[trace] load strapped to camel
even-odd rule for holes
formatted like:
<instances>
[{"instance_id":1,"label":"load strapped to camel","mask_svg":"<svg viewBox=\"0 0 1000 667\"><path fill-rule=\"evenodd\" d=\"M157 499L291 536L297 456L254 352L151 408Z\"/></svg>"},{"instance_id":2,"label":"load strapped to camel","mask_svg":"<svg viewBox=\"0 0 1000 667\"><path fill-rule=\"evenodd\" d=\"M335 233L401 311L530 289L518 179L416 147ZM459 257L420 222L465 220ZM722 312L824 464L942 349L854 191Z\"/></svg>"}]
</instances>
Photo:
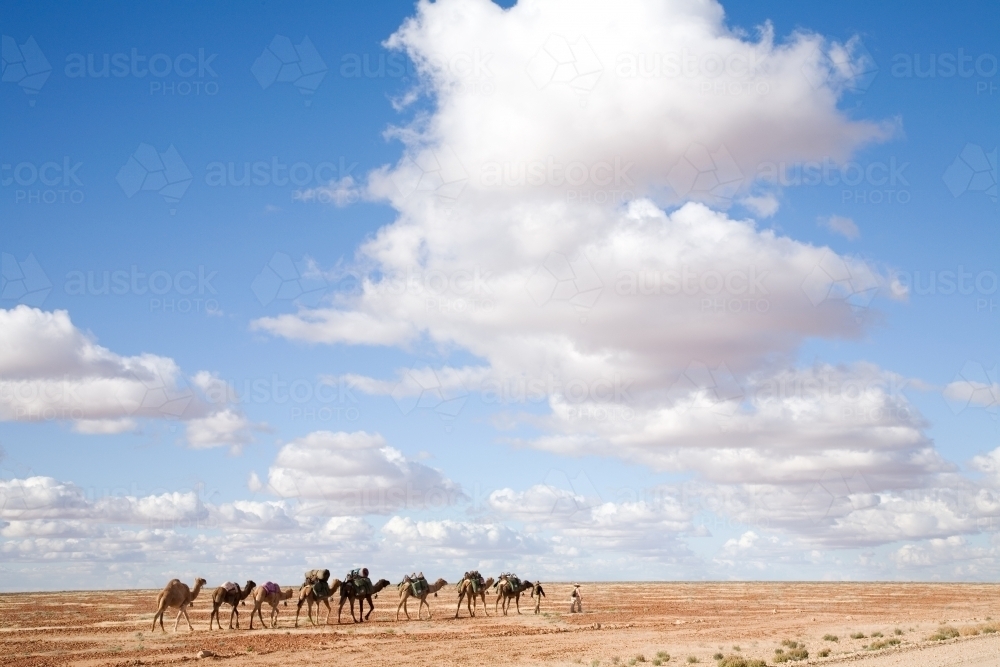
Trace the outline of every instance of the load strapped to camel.
<instances>
[{"instance_id":1,"label":"load strapped to camel","mask_svg":"<svg viewBox=\"0 0 1000 667\"><path fill-rule=\"evenodd\" d=\"M240 587L236 582L227 581L223 586L226 592L231 593L238 591L240 591Z\"/></svg>"},{"instance_id":2,"label":"load strapped to camel","mask_svg":"<svg viewBox=\"0 0 1000 667\"><path fill-rule=\"evenodd\" d=\"M503 573L500 577L501 582L505 581L509 584L511 589L515 590L520 587L521 581L515 574L511 573Z\"/></svg>"},{"instance_id":3,"label":"load strapped to camel","mask_svg":"<svg viewBox=\"0 0 1000 667\"><path fill-rule=\"evenodd\" d=\"M420 576L415 579L411 580L410 585L412 594L417 597L420 597L429 587L427 580L422 576Z\"/></svg>"},{"instance_id":4,"label":"load strapped to camel","mask_svg":"<svg viewBox=\"0 0 1000 667\"><path fill-rule=\"evenodd\" d=\"M467 580L469 581L474 594L478 594L480 590L484 585L485 581L481 574L477 571L470 571L465 573L463 580Z\"/></svg>"},{"instance_id":5,"label":"load strapped to camel","mask_svg":"<svg viewBox=\"0 0 1000 667\"><path fill-rule=\"evenodd\" d=\"M305 573L304 582L303 586L311 586L315 596L319 598L329 597L331 593L330 587L328 582L331 572L327 569L320 570L319 569L310 570Z\"/></svg>"},{"instance_id":6,"label":"load strapped to camel","mask_svg":"<svg viewBox=\"0 0 1000 667\"><path fill-rule=\"evenodd\" d=\"M345 582L352 582L358 592L363 595L370 595L373 591L373 585L370 578L363 576L360 569L354 569L349 573L345 579Z\"/></svg>"},{"instance_id":7,"label":"load strapped to camel","mask_svg":"<svg viewBox=\"0 0 1000 667\"><path fill-rule=\"evenodd\" d=\"M411 594L416 597L420 597L429 587L428 583L422 572L420 573L414 573L404 576L403 580L397 587L401 589L408 584L410 587Z\"/></svg>"},{"instance_id":8,"label":"load strapped to camel","mask_svg":"<svg viewBox=\"0 0 1000 667\"><path fill-rule=\"evenodd\" d=\"M276 583L268 581L263 586L264 593L268 595L273 595L281 593L281 587Z\"/></svg>"},{"instance_id":9,"label":"load strapped to camel","mask_svg":"<svg viewBox=\"0 0 1000 667\"><path fill-rule=\"evenodd\" d=\"M322 570L316 569L305 571L304 581L304 585L313 584L319 581L328 581L330 576L330 572L327 568Z\"/></svg>"}]
</instances>

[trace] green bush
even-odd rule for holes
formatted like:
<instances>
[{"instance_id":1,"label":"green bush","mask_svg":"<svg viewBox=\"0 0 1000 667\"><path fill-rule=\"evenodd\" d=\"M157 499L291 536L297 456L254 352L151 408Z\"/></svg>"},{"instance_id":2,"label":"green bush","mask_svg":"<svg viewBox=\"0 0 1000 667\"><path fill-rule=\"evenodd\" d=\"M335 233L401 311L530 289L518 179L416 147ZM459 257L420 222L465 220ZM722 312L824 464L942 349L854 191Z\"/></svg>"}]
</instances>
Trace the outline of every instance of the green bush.
<instances>
[{"instance_id":1,"label":"green bush","mask_svg":"<svg viewBox=\"0 0 1000 667\"><path fill-rule=\"evenodd\" d=\"M894 637L888 639L880 640L872 643L868 646L868 650L878 650L892 646L899 645L902 641Z\"/></svg>"},{"instance_id":2,"label":"green bush","mask_svg":"<svg viewBox=\"0 0 1000 667\"><path fill-rule=\"evenodd\" d=\"M930 641L942 641L954 638L960 635L959 631L955 628L950 626L941 626L935 633L928 638Z\"/></svg>"},{"instance_id":3,"label":"green bush","mask_svg":"<svg viewBox=\"0 0 1000 667\"><path fill-rule=\"evenodd\" d=\"M875 632L870 635L873 638L879 638L883 637L883 633L879 632Z\"/></svg>"},{"instance_id":4,"label":"green bush","mask_svg":"<svg viewBox=\"0 0 1000 667\"><path fill-rule=\"evenodd\" d=\"M765 660L753 659L748 659L742 656L731 655L724 658L718 662L718 667L767 667Z\"/></svg>"},{"instance_id":5,"label":"green bush","mask_svg":"<svg viewBox=\"0 0 1000 667\"><path fill-rule=\"evenodd\" d=\"M856 632L858 633L853 633L849 636L853 639L862 639L866 638L865 634L860 632Z\"/></svg>"},{"instance_id":6,"label":"green bush","mask_svg":"<svg viewBox=\"0 0 1000 667\"><path fill-rule=\"evenodd\" d=\"M776 654L774 658L774 663L780 663L803 660L807 659L809 655L804 646L796 644L794 648L790 648L786 651L780 649L776 649Z\"/></svg>"},{"instance_id":7,"label":"green bush","mask_svg":"<svg viewBox=\"0 0 1000 667\"><path fill-rule=\"evenodd\" d=\"M835 635L831 634L827 634L823 636L823 641L839 642L839 637Z\"/></svg>"},{"instance_id":8,"label":"green bush","mask_svg":"<svg viewBox=\"0 0 1000 667\"><path fill-rule=\"evenodd\" d=\"M717 660L721 660L725 657L724 656L721 652L719 652L713 655L713 659Z\"/></svg>"}]
</instances>

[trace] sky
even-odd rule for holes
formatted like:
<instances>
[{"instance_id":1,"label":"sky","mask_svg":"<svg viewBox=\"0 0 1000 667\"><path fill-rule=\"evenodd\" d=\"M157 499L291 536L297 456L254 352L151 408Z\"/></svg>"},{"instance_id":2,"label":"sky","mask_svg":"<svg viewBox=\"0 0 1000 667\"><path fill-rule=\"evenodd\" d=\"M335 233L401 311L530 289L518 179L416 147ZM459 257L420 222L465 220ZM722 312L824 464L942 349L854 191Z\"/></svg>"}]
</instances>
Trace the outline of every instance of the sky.
<instances>
[{"instance_id":1,"label":"sky","mask_svg":"<svg viewBox=\"0 0 1000 667\"><path fill-rule=\"evenodd\" d=\"M0 110L0 591L156 587L169 578L295 582L307 568L368 569L393 581L414 570L451 580L470 568L546 580L990 580L1000 575L1000 415L997 167L1000 41L997 3L927 4L676 1L440 0L434 3L108 3L99 7L45 2L0 4L3 67Z\"/></svg>"}]
</instances>

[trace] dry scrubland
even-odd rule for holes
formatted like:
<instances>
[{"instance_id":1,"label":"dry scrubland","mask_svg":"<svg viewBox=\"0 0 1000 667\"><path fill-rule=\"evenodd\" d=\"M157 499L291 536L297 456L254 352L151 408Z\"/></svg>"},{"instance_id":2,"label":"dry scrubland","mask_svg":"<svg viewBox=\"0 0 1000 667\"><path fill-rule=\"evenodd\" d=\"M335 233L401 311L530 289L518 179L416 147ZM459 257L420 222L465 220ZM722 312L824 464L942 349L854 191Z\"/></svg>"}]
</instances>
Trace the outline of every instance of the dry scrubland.
<instances>
[{"instance_id":1,"label":"dry scrubland","mask_svg":"<svg viewBox=\"0 0 1000 667\"><path fill-rule=\"evenodd\" d=\"M944 584L594 583L585 584L585 614L567 614L570 585L548 584L541 615L533 616L531 598L522 599L522 616L494 617L482 616L453 620L456 597L451 584L431 600L433 621L393 621L397 598L394 587L379 595L371 623L334 625L314 629L301 621L298 630L292 627L296 606L281 607L277 629L247 631L250 606L241 615L242 631L207 631L211 590L202 592L190 614L196 632L190 633L182 620L178 634L171 631L175 614L168 614L168 633L149 630L157 591L130 591L0 594L0 662L6 666L75 665L164 665L190 661L237 665L550 665L599 667L664 665L748 666L761 659L768 665L837 664L865 665L982 666L1000 664L1000 590L997 586ZM210 651L213 657L197 659L199 651Z\"/></svg>"}]
</instances>

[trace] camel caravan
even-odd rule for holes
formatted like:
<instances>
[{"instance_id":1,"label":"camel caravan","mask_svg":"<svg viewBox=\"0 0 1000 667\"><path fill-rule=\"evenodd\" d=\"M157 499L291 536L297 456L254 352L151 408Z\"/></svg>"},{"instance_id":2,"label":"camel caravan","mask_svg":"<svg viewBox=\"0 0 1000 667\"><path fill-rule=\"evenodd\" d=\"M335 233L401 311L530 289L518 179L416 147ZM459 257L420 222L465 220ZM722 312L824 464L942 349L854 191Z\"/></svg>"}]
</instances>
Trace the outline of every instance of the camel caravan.
<instances>
[{"instance_id":1,"label":"camel caravan","mask_svg":"<svg viewBox=\"0 0 1000 667\"><path fill-rule=\"evenodd\" d=\"M301 610L305 604L308 623L315 626L320 624L320 604L327 609L325 625L329 624L332 611L329 599L339 594L337 621L340 625L344 603L348 601L352 622L359 623L369 620L374 607L373 599L391 584L385 578L373 583L366 568L351 570L343 580L332 578L328 569L307 571L301 586L283 588L270 580L260 585L249 579L244 586L229 581L212 591L209 629L222 629L220 612L225 604L230 607L229 629L240 629L239 606L246 606L248 598L252 605L249 628L253 630L255 614L261 627L277 628L279 606L286 606L293 597L297 599L294 627L298 627ZM456 585L458 599L454 618L458 618L464 600L470 617L475 617L480 600L485 615L489 617L486 599L486 592L491 589L497 594L493 612L498 615L500 609L506 617L512 599L518 614L521 594L529 591L535 602L534 614L540 613L541 599L545 594L540 583L522 580L513 573L503 573L497 578L484 579L478 571L468 571ZM173 578L158 595L156 612L153 618L153 631L158 623L164 632L163 617L168 609L178 609L174 629L176 633L181 616L187 621L190 631L194 630L187 612L207 582L199 577L192 588ZM431 620L431 607L427 600L430 595L436 596L449 583L441 577L431 584L421 572L407 575L396 586L399 596L396 617L398 622L401 610L409 621L408 604L412 597L417 603L417 620L422 619L422 611L427 607L427 619ZM269 618L265 621L262 611L265 605L270 609ZM359 606L357 618L354 610L355 600ZM313 618L313 605L317 614ZM365 602L369 610L365 614Z\"/></svg>"}]
</instances>

